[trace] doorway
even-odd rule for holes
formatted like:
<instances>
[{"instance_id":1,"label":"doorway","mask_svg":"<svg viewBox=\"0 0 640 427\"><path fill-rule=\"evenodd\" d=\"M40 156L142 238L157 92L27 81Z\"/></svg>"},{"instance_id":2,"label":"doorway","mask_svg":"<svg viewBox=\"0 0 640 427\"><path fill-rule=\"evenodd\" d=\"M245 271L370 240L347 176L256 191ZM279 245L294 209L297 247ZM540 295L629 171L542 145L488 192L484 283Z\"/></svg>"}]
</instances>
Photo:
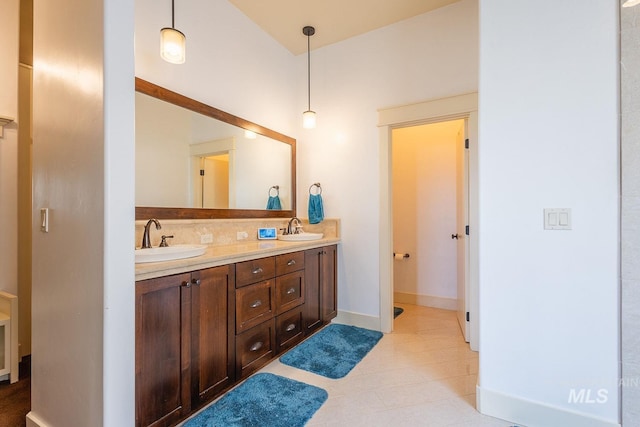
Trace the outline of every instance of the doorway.
<instances>
[{"instance_id":1,"label":"doorway","mask_svg":"<svg viewBox=\"0 0 640 427\"><path fill-rule=\"evenodd\" d=\"M478 281L477 260L478 237L472 233L477 230L478 218L477 174L477 93L473 93L410 105L379 110L380 148L380 187L381 191L380 210L380 250L379 254L380 276L380 329L385 333L393 330L394 273L393 240L393 225L392 150L392 133L394 129L457 120L465 120L467 124L467 132L469 141L469 197L468 224L469 228L468 243L469 262L467 284L465 295L465 321L468 325L470 348L478 351Z\"/></svg>"},{"instance_id":2,"label":"doorway","mask_svg":"<svg viewBox=\"0 0 640 427\"><path fill-rule=\"evenodd\" d=\"M466 220L467 202L464 196L466 172L464 158L464 145L466 120L459 119L450 121L392 129L392 189L394 270L394 303L405 303L449 310L457 310L459 297L464 302L464 270L458 273L459 264L464 269L465 262L464 239ZM460 324L465 337L465 323L463 314ZM462 290L458 289L458 277L462 283ZM462 251L457 251L458 243L462 246Z\"/></svg>"}]
</instances>

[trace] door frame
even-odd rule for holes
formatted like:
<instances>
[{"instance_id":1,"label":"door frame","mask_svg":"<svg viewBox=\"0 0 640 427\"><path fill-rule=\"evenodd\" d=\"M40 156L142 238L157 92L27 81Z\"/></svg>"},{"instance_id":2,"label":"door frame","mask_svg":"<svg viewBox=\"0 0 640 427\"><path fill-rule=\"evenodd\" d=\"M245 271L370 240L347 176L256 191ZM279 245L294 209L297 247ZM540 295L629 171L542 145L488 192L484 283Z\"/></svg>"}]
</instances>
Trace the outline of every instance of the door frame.
<instances>
[{"instance_id":1,"label":"door frame","mask_svg":"<svg viewBox=\"0 0 640 427\"><path fill-rule=\"evenodd\" d=\"M478 350L478 316L479 310L478 273L478 236L477 232L479 222L478 203L478 93L474 92L445 98L378 110L380 173L380 227L379 232L380 328L381 332L391 332L393 328L393 234L391 166L391 129L466 118L468 125L468 137L470 141L469 158L469 225L470 229L469 242L470 257L469 293L466 297L469 301L470 321L470 346L472 350Z\"/></svg>"}]
</instances>

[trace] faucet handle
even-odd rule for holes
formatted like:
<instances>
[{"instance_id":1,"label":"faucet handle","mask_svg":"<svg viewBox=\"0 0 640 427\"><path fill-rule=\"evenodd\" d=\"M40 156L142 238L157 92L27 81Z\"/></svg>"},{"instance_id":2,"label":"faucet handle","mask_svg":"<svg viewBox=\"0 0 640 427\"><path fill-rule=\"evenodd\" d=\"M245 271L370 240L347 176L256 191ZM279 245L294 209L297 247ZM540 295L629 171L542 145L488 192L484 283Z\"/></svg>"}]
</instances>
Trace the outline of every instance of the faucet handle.
<instances>
[{"instance_id":1,"label":"faucet handle","mask_svg":"<svg viewBox=\"0 0 640 427\"><path fill-rule=\"evenodd\" d=\"M166 240L168 238L174 238L174 236L172 235L166 236L168 235L162 235L161 238L161 242L159 246L160 247L168 247L168 244Z\"/></svg>"}]
</instances>

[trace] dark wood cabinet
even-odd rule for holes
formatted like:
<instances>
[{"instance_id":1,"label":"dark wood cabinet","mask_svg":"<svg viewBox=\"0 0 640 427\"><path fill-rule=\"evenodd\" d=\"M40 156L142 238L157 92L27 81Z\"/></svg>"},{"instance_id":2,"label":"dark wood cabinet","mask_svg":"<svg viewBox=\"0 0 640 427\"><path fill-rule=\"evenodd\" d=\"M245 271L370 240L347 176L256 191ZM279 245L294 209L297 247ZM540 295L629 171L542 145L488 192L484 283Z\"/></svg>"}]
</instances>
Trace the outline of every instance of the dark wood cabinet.
<instances>
[{"instance_id":1,"label":"dark wood cabinet","mask_svg":"<svg viewBox=\"0 0 640 427\"><path fill-rule=\"evenodd\" d=\"M337 249L337 245L325 246L327 247L316 248L305 251L305 302L303 310L303 328L306 335L312 333L337 315L336 267Z\"/></svg>"},{"instance_id":2,"label":"dark wood cabinet","mask_svg":"<svg viewBox=\"0 0 640 427\"><path fill-rule=\"evenodd\" d=\"M234 290L235 284L234 265L228 265L199 271L192 273L192 282L198 284L191 287L192 296L191 347L191 385L192 405L197 406L202 403L210 400L232 384L235 379L234 357L235 352L234 339L235 294Z\"/></svg>"},{"instance_id":3,"label":"dark wood cabinet","mask_svg":"<svg viewBox=\"0 0 640 427\"><path fill-rule=\"evenodd\" d=\"M136 360L135 366L136 426L173 426L212 400L330 321L337 313L336 284L336 245L296 252L136 282L135 294Z\"/></svg>"},{"instance_id":4,"label":"dark wood cabinet","mask_svg":"<svg viewBox=\"0 0 640 427\"><path fill-rule=\"evenodd\" d=\"M243 379L263 366L271 360L275 355L275 331L274 318L270 319L236 336L236 371L238 375L238 379Z\"/></svg>"},{"instance_id":5,"label":"dark wood cabinet","mask_svg":"<svg viewBox=\"0 0 640 427\"><path fill-rule=\"evenodd\" d=\"M189 340L184 338L189 336L191 309L190 274L182 274L137 282L136 287L136 361L135 366L136 426L170 426L191 412L190 384L191 377L184 374L189 372L191 362Z\"/></svg>"},{"instance_id":6,"label":"dark wood cabinet","mask_svg":"<svg viewBox=\"0 0 640 427\"><path fill-rule=\"evenodd\" d=\"M230 265L188 273L141 281L136 284L136 426L170 426L190 413L192 409L209 400L232 384L235 380L233 329L235 308L234 297L234 266Z\"/></svg>"}]
</instances>

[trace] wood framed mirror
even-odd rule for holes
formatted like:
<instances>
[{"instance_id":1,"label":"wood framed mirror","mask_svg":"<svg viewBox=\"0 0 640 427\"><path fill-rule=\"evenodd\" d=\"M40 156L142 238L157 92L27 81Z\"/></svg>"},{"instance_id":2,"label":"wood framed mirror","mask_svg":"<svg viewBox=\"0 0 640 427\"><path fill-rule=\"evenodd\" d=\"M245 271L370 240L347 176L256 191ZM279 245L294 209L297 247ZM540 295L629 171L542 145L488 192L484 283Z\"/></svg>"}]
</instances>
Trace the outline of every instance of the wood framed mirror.
<instances>
[{"instance_id":1,"label":"wood framed mirror","mask_svg":"<svg viewBox=\"0 0 640 427\"><path fill-rule=\"evenodd\" d=\"M220 219L243 218L289 218L296 215L296 140L285 135L136 77L136 220L156 219ZM275 209L269 198L277 195L282 209ZM221 169L213 166L214 173L206 165L210 163L222 164ZM212 174L221 179L209 178Z\"/></svg>"}]
</instances>

